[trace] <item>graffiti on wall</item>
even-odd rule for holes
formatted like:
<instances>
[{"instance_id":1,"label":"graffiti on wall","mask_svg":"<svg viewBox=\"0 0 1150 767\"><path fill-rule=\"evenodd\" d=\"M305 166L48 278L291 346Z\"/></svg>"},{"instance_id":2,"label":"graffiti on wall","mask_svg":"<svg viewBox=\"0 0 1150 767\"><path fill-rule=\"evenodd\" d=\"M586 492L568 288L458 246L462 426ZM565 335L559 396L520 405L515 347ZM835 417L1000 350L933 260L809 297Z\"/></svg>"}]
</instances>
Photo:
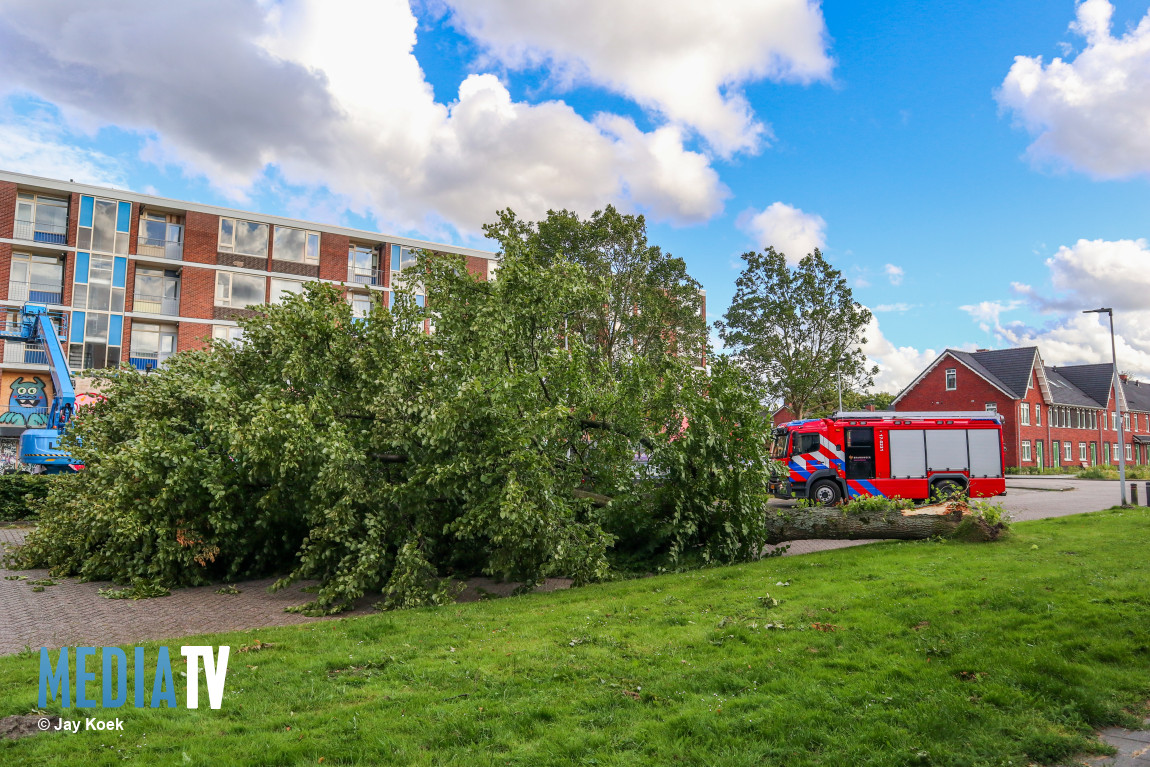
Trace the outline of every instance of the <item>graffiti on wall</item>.
<instances>
[{"instance_id":1,"label":"graffiti on wall","mask_svg":"<svg viewBox=\"0 0 1150 767\"><path fill-rule=\"evenodd\" d=\"M20 374L7 375L3 377L2 391L8 394L7 406L4 412L0 413L0 425L23 427L41 427L46 424L50 397L52 396L51 385L38 375Z\"/></svg>"}]
</instances>

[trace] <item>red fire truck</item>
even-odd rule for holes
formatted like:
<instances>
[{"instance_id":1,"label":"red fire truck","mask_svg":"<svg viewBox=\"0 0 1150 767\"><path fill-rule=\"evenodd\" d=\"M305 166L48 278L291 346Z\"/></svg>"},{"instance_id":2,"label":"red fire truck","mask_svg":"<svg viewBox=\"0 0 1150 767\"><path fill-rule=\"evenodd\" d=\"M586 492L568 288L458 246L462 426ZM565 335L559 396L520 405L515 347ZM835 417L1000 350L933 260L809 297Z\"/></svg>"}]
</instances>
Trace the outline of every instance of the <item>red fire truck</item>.
<instances>
[{"instance_id":1,"label":"red fire truck","mask_svg":"<svg viewBox=\"0 0 1150 767\"><path fill-rule=\"evenodd\" d=\"M829 418L792 421L776 429L771 456L784 464L789 476L771 486L775 496L809 498L824 506L859 496L881 496L920 500L962 491L972 497L989 497L1005 493L1002 417L992 412L838 412Z\"/></svg>"}]
</instances>

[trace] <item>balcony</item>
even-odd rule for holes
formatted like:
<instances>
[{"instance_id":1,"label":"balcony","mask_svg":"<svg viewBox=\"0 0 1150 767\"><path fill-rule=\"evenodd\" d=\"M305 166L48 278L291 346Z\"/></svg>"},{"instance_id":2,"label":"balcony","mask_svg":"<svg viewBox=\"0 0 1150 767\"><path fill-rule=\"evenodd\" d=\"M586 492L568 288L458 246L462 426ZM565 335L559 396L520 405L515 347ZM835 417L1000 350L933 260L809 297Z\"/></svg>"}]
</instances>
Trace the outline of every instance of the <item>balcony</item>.
<instances>
[{"instance_id":1,"label":"balcony","mask_svg":"<svg viewBox=\"0 0 1150 767\"><path fill-rule=\"evenodd\" d=\"M349 267L347 281L356 284L378 286L383 286L384 282L384 271L379 269L373 269L357 267Z\"/></svg>"},{"instance_id":2,"label":"balcony","mask_svg":"<svg viewBox=\"0 0 1150 767\"><path fill-rule=\"evenodd\" d=\"M43 304L62 304L62 286L58 283L45 283L21 281L9 281L8 299L12 301L29 302Z\"/></svg>"},{"instance_id":3,"label":"balcony","mask_svg":"<svg viewBox=\"0 0 1150 767\"><path fill-rule=\"evenodd\" d=\"M137 247L137 255L174 260L182 259L183 238L175 239L165 239L141 236L138 240Z\"/></svg>"},{"instance_id":4,"label":"balcony","mask_svg":"<svg viewBox=\"0 0 1150 767\"><path fill-rule=\"evenodd\" d=\"M133 312L159 314L169 316L179 316L179 298L148 294L136 293L133 298Z\"/></svg>"},{"instance_id":5,"label":"balcony","mask_svg":"<svg viewBox=\"0 0 1150 767\"><path fill-rule=\"evenodd\" d=\"M32 364L47 365L49 360L42 343L30 343L11 341L5 341L3 360L4 364Z\"/></svg>"},{"instance_id":6,"label":"balcony","mask_svg":"<svg viewBox=\"0 0 1150 767\"><path fill-rule=\"evenodd\" d=\"M136 351L134 350L129 352L129 361L132 366L141 371L147 372L150 370L156 370L160 369L172 353L149 352Z\"/></svg>"},{"instance_id":7,"label":"balcony","mask_svg":"<svg viewBox=\"0 0 1150 767\"><path fill-rule=\"evenodd\" d=\"M16 219L14 223L14 239L31 241L39 243L65 245L67 238L67 225L40 223L30 220Z\"/></svg>"}]
</instances>

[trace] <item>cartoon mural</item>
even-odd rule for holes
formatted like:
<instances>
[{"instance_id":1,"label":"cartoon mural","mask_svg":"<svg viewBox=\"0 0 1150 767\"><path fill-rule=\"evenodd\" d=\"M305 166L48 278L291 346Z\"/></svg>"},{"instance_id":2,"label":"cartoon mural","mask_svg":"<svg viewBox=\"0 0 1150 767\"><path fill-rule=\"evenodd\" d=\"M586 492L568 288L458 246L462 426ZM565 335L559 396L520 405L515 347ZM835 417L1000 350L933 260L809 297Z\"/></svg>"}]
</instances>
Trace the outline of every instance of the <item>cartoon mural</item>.
<instances>
[{"instance_id":1,"label":"cartoon mural","mask_svg":"<svg viewBox=\"0 0 1150 767\"><path fill-rule=\"evenodd\" d=\"M47 415L52 388L39 376L32 376L28 379L21 375L10 380L5 380L5 388L10 392L7 411L0 414L0 425L35 428L44 426L47 422Z\"/></svg>"}]
</instances>

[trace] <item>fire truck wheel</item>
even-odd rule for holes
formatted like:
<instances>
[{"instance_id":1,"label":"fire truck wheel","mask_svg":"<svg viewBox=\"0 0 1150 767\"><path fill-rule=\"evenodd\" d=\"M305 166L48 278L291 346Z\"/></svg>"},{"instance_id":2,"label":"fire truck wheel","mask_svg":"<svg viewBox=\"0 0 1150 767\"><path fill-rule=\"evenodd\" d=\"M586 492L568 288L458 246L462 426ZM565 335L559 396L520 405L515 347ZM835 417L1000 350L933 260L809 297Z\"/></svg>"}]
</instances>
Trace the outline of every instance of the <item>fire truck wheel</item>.
<instances>
[{"instance_id":1,"label":"fire truck wheel","mask_svg":"<svg viewBox=\"0 0 1150 767\"><path fill-rule=\"evenodd\" d=\"M810 497L816 501L819 505L826 506L831 506L836 504L841 500L842 496L840 489L836 483L827 480L823 480L816 483L811 489Z\"/></svg>"},{"instance_id":2,"label":"fire truck wheel","mask_svg":"<svg viewBox=\"0 0 1150 767\"><path fill-rule=\"evenodd\" d=\"M959 481L951 479L945 479L935 482L932 486L932 496L937 500L945 499L951 496L963 494L965 488Z\"/></svg>"}]
</instances>

